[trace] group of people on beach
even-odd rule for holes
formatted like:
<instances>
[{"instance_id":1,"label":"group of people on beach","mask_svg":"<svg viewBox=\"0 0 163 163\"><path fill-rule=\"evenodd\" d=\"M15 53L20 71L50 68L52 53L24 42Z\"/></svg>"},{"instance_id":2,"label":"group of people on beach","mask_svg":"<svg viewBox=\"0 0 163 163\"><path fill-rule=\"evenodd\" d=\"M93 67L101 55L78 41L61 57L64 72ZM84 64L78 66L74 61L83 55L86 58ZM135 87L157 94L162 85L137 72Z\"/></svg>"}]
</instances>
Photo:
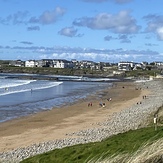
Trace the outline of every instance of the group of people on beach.
<instances>
[{"instance_id":1,"label":"group of people on beach","mask_svg":"<svg viewBox=\"0 0 163 163\"><path fill-rule=\"evenodd\" d=\"M144 99L146 99L148 97L145 95L141 97ZM142 102L137 102L137 106L139 104L142 104Z\"/></svg>"},{"instance_id":2,"label":"group of people on beach","mask_svg":"<svg viewBox=\"0 0 163 163\"><path fill-rule=\"evenodd\" d=\"M106 106L105 102L100 102L99 105L101 107L106 107ZM88 105L88 107L92 107L93 106L92 102L89 102ZM107 101L111 101L113 99L111 97L107 99Z\"/></svg>"}]
</instances>

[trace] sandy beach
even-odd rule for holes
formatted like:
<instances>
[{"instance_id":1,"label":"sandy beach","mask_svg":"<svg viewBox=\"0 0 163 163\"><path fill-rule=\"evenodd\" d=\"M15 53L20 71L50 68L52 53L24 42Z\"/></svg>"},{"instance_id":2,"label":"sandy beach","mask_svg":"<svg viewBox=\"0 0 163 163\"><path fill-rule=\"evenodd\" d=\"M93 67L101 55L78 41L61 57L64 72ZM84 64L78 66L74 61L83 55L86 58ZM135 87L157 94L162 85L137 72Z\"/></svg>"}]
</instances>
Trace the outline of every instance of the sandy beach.
<instances>
[{"instance_id":1,"label":"sandy beach","mask_svg":"<svg viewBox=\"0 0 163 163\"><path fill-rule=\"evenodd\" d=\"M110 89L106 89L91 96L86 99L78 101L77 103L71 105L65 106L62 108L55 108L49 111L46 111L39 113L26 117L6 122L0 124L0 152L4 152L23 147L29 146L35 143L35 144L47 141L66 138L71 137L68 133L77 132L84 129L92 128L96 126L98 122L102 122L113 114L133 105L142 100L142 96L149 94L149 89L135 89L135 86L133 82L118 82ZM99 104L101 102L107 105L104 107L100 107ZM87 107L89 102L92 102L92 106ZM110 101L106 100L110 97L113 99ZM101 99L98 99L99 95L102 95Z\"/></svg>"}]
</instances>

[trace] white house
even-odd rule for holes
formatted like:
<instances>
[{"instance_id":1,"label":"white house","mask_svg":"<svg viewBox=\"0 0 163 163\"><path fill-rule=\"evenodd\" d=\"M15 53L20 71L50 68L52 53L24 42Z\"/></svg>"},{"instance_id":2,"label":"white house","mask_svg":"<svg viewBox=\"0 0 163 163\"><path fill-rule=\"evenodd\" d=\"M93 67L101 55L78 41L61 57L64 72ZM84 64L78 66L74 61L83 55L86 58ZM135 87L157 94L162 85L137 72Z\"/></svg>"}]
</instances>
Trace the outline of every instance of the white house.
<instances>
[{"instance_id":1,"label":"white house","mask_svg":"<svg viewBox=\"0 0 163 163\"><path fill-rule=\"evenodd\" d=\"M134 70L141 69L145 69L146 67L147 66L141 63L136 63L133 69Z\"/></svg>"},{"instance_id":2,"label":"white house","mask_svg":"<svg viewBox=\"0 0 163 163\"><path fill-rule=\"evenodd\" d=\"M70 61L69 61L62 59L57 59L55 60L54 58L53 63L53 67L56 68L72 68L73 67L73 63Z\"/></svg>"},{"instance_id":3,"label":"white house","mask_svg":"<svg viewBox=\"0 0 163 163\"><path fill-rule=\"evenodd\" d=\"M37 67L38 64L39 63L34 60L28 60L26 61L25 62L25 67Z\"/></svg>"},{"instance_id":4,"label":"white house","mask_svg":"<svg viewBox=\"0 0 163 163\"><path fill-rule=\"evenodd\" d=\"M159 61L161 62L157 61L155 62L154 62L156 66L163 66L163 62Z\"/></svg>"},{"instance_id":5,"label":"white house","mask_svg":"<svg viewBox=\"0 0 163 163\"><path fill-rule=\"evenodd\" d=\"M130 71L131 70L134 68L135 64L134 62L130 62L124 61L126 62L119 62L118 65L118 70L126 71Z\"/></svg>"}]
</instances>

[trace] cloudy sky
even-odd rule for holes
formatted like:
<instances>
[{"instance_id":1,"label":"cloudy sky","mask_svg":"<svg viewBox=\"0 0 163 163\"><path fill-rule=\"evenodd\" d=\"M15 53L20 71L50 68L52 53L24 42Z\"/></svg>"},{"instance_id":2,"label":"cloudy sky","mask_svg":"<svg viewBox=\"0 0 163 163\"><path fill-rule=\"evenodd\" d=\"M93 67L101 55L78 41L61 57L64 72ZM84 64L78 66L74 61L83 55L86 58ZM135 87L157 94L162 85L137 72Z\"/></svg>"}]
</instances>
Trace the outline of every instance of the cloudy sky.
<instances>
[{"instance_id":1,"label":"cloudy sky","mask_svg":"<svg viewBox=\"0 0 163 163\"><path fill-rule=\"evenodd\" d=\"M15 60L19 59L23 60L36 59L63 59L72 60L70 59L85 60L110 62L129 61L139 62L144 61L150 62L155 61L163 61L163 0L45 0L0 0L0 51L0 59Z\"/></svg>"}]
</instances>

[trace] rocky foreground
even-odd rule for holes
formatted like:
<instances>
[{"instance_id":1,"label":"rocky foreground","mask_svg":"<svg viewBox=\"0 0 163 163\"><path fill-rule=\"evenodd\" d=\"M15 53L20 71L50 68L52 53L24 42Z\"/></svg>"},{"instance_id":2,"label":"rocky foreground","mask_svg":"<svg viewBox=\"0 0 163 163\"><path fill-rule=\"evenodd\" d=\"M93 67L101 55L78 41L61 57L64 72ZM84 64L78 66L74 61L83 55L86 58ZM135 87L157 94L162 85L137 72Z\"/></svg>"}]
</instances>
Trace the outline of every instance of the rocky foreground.
<instances>
[{"instance_id":1,"label":"rocky foreground","mask_svg":"<svg viewBox=\"0 0 163 163\"><path fill-rule=\"evenodd\" d=\"M7 163L17 163L26 158L52 150L58 148L62 148L67 146L71 146L77 144L100 141L112 135L114 135L120 133L125 132L131 129L136 129L145 124L146 120L153 114L157 111L159 107L163 105L163 99L162 101L163 93L163 81L161 80L151 80L153 81L142 82L138 82L136 83L138 88L145 89L149 89L152 93L145 98L142 98L142 101L140 101L131 107L125 109L118 113L115 113L110 120L110 116L105 122L98 123L98 127L85 130L82 130L79 132L68 133L67 135L70 136L75 136L78 138L68 138L60 140L51 141L45 142L38 144L34 144L31 146L24 148L19 148L12 151L0 153L0 162Z\"/></svg>"}]
</instances>

